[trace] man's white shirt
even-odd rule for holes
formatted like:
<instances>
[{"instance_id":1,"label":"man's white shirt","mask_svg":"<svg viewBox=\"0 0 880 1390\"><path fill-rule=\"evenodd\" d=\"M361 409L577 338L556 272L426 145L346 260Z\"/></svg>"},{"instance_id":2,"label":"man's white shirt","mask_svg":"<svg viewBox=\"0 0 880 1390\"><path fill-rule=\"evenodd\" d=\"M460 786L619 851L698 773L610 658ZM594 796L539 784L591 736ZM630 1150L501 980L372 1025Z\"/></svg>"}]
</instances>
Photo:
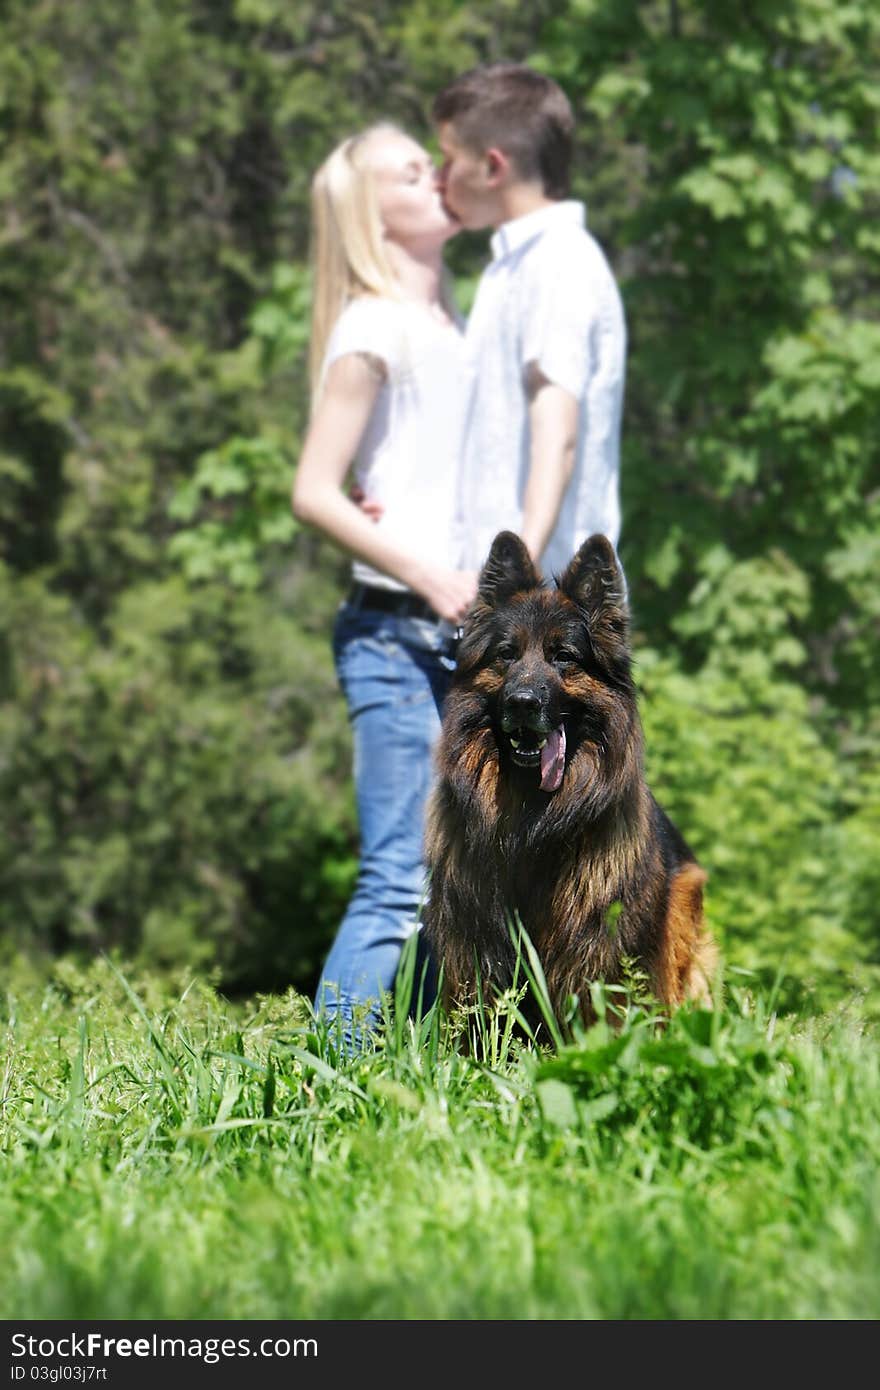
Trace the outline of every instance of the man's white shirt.
<instances>
[{"instance_id":1,"label":"man's white shirt","mask_svg":"<svg viewBox=\"0 0 880 1390\"><path fill-rule=\"evenodd\" d=\"M526 373L533 363L548 380L564 389L579 401L577 441L573 474L562 501L557 523L540 562L546 578L561 573L582 542L594 532L602 532L616 545L620 529L619 456L625 370L626 333L623 309L616 283L600 246L586 230L583 204L566 200L503 224L491 239L492 260L483 274L467 325L466 340L470 385L456 515L465 566L477 569L485 560L494 535L502 528L520 532L530 461Z\"/></svg>"}]
</instances>

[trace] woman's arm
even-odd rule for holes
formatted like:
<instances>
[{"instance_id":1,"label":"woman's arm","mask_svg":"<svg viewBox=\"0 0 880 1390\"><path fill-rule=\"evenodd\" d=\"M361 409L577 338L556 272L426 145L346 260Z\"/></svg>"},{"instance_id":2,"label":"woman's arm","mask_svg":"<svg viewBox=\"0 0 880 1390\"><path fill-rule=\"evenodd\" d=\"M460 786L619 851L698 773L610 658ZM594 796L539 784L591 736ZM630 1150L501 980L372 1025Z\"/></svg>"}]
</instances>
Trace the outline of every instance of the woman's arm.
<instances>
[{"instance_id":1,"label":"woman's arm","mask_svg":"<svg viewBox=\"0 0 880 1390\"><path fill-rule=\"evenodd\" d=\"M422 595L440 616L452 622L460 622L476 593L476 577L473 573L424 564L416 552L404 549L386 539L385 535L343 491L345 479L383 384L366 358L358 354L347 354L330 365L320 401L305 440L292 491L292 509L298 520L319 528L344 549ZM418 546L419 538L413 536L413 546Z\"/></svg>"}]
</instances>

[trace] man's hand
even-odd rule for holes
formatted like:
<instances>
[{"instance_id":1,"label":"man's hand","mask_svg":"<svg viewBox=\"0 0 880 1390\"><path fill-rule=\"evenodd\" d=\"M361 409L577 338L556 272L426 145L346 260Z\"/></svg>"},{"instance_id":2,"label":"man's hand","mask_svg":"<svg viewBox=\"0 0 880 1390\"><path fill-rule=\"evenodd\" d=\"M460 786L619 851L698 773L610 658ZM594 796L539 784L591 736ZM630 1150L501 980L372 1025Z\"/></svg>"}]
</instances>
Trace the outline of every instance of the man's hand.
<instances>
[{"instance_id":1,"label":"man's hand","mask_svg":"<svg viewBox=\"0 0 880 1390\"><path fill-rule=\"evenodd\" d=\"M384 507L379 502L369 499L359 484L355 482L351 486L349 492L350 500L358 506L365 516L374 522L378 522L384 513Z\"/></svg>"}]
</instances>

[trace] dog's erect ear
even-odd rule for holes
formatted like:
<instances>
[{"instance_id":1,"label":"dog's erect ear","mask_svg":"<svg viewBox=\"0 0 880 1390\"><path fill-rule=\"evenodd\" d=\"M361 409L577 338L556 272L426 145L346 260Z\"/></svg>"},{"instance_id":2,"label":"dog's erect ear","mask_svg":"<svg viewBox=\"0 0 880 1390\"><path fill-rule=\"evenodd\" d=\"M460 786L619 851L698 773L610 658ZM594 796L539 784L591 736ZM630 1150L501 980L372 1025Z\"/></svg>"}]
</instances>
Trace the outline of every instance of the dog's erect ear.
<instances>
[{"instance_id":1,"label":"dog's erect ear","mask_svg":"<svg viewBox=\"0 0 880 1390\"><path fill-rule=\"evenodd\" d=\"M625 636L628 624L628 608L625 581L613 546L606 536L598 532L585 541L557 582L560 590L583 610L592 628L605 624L618 635Z\"/></svg>"},{"instance_id":2,"label":"dog's erect ear","mask_svg":"<svg viewBox=\"0 0 880 1390\"><path fill-rule=\"evenodd\" d=\"M478 595L483 602L491 606L496 606L508 599L513 593L540 586L542 581L533 564L527 548L519 536L509 531L502 531L496 535L480 577Z\"/></svg>"}]
</instances>

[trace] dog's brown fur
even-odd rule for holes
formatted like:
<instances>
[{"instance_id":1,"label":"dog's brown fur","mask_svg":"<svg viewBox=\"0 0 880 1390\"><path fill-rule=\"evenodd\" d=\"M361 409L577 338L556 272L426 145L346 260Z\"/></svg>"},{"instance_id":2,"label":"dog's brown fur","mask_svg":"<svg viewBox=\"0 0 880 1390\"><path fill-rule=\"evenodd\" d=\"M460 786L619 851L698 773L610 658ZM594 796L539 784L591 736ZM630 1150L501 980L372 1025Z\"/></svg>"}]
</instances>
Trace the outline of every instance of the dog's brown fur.
<instances>
[{"instance_id":1,"label":"dog's brown fur","mask_svg":"<svg viewBox=\"0 0 880 1390\"><path fill-rule=\"evenodd\" d=\"M642 733L630 671L628 616L623 580L613 548L604 536L590 537L553 588L543 586L519 537L504 531L495 538L459 648L457 671L447 700L438 752L438 781L429 805L426 853L431 878L423 925L443 978L444 1006L491 999L513 983L517 951L509 926L516 914L539 954L554 1012L562 1020L573 994L586 1021L591 1020L590 981L620 982L627 958L639 961L659 1002L670 1007L692 998L708 1005L716 952L703 922L702 890L706 875L644 782ZM543 736L545 753L534 751Z\"/></svg>"}]
</instances>

